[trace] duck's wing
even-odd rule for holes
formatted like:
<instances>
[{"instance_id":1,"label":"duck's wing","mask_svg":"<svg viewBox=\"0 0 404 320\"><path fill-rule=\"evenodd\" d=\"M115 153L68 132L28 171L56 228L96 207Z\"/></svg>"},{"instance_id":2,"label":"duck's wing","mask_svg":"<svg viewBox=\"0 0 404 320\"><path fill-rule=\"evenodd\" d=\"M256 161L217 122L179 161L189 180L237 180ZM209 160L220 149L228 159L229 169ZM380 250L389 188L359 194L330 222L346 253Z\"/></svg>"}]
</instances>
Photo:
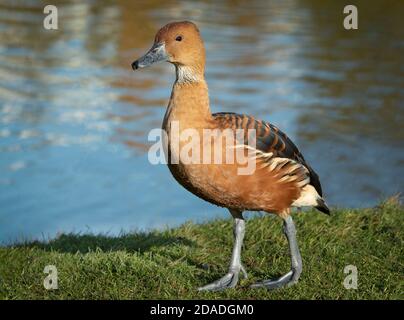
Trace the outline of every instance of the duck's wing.
<instances>
[{"instance_id":1,"label":"duck's wing","mask_svg":"<svg viewBox=\"0 0 404 320\"><path fill-rule=\"evenodd\" d=\"M213 118L216 123L217 127L224 129L231 128L232 130L241 129L245 129L245 135L244 144L248 144L248 129L255 129L256 135L256 149L269 156L267 161L272 161L275 159L290 159L306 168L309 177L306 184L312 185L320 196L322 196L322 190L318 175L308 164L297 147L286 135L274 125L261 120L257 120L252 116L236 114L237 113L213 113ZM281 160L276 161L282 165L284 165Z\"/></svg>"}]
</instances>

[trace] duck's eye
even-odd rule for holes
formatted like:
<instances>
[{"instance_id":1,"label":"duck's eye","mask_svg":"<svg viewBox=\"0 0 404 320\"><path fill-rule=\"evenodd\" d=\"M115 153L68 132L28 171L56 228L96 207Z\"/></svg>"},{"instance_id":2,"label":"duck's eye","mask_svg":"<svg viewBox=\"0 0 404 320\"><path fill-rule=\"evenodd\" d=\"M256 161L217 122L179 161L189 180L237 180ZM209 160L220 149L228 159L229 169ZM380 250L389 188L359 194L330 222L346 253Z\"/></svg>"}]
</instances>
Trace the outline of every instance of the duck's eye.
<instances>
[{"instance_id":1,"label":"duck's eye","mask_svg":"<svg viewBox=\"0 0 404 320\"><path fill-rule=\"evenodd\" d=\"M175 40L178 41L182 41L182 36L177 36Z\"/></svg>"}]
</instances>

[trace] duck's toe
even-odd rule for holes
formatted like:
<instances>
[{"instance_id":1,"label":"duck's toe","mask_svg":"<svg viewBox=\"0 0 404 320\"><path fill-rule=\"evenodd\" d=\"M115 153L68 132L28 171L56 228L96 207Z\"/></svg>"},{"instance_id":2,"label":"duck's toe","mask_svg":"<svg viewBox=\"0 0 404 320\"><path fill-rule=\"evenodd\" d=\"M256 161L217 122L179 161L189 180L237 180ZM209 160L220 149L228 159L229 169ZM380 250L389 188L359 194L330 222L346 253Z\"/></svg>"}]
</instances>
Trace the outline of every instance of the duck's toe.
<instances>
[{"instance_id":1,"label":"duck's toe","mask_svg":"<svg viewBox=\"0 0 404 320\"><path fill-rule=\"evenodd\" d=\"M239 272L230 272L226 274L226 275L219 279L213 282L202 287L198 287L198 291L219 291L224 290L229 288L233 288L237 285L239 277Z\"/></svg>"},{"instance_id":2,"label":"duck's toe","mask_svg":"<svg viewBox=\"0 0 404 320\"><path fill-rule=\"evenodd\" d=\"M296 283L297 281L294 276L294 272L292 270L287 273L279 278L274 280L264 280L251 285L250 287L253 288L261 288L274 289L286 286L290 286Z\"/></svg>"}]
</instances>

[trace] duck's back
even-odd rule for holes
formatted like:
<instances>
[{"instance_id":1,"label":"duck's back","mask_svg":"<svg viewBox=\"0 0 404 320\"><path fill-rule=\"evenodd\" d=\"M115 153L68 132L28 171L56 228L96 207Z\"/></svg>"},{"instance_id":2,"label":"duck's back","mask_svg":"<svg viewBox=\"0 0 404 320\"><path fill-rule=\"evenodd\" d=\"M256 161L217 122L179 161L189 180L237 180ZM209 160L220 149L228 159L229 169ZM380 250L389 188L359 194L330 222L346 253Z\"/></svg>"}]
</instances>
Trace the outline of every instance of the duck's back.
<instances>
[{"instance_id":1,"label":"duck's back","mask_svg":"<svg viewBox=\"0 0 404 320\"><path fill-rule=\"evenodd\" d=\"M309 171L310 183L316 190L321 197L322 195L322 187L317 173L310 167L297 147L285 133L280 130L274 125L265 121L255 119L254 117L246 115L234 113L225 113L216 113L212 115L214 120L221 129L231 128L232 130L243 129L247 133L248 129L252 129L255 130L256 136L256 148L260 151L266 153L272 153L274 158L282 158L289 159L301 164ZM245 139L244 144L248 143L247 139Z\"/></svg>"}]
</instances>

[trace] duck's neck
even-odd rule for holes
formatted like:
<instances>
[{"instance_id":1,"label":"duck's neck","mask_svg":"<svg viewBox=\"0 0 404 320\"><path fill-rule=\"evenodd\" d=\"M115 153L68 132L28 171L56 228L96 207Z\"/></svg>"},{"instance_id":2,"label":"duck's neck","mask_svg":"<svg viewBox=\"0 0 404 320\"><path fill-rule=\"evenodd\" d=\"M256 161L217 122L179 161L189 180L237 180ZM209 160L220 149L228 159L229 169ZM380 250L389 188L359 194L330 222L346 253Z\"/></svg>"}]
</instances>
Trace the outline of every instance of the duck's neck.
<instances>
[{"instance_id":1,"label":"duck's neck","mask_svg":"<svg viewBox=\"0 0 404 320\"><path fill-rule=\"evenodd\" d=\"M176 66L176 80L173 87L170 99L165 118L165 122L174 120L181 122L180 126L184 128L188 127L197 127L203 124L204 121L208 121L211 117L211 113L209 104L208 87L204 77L203 72L199 72L186 67L182 67Z\"/></svg>"}]
</instances>

